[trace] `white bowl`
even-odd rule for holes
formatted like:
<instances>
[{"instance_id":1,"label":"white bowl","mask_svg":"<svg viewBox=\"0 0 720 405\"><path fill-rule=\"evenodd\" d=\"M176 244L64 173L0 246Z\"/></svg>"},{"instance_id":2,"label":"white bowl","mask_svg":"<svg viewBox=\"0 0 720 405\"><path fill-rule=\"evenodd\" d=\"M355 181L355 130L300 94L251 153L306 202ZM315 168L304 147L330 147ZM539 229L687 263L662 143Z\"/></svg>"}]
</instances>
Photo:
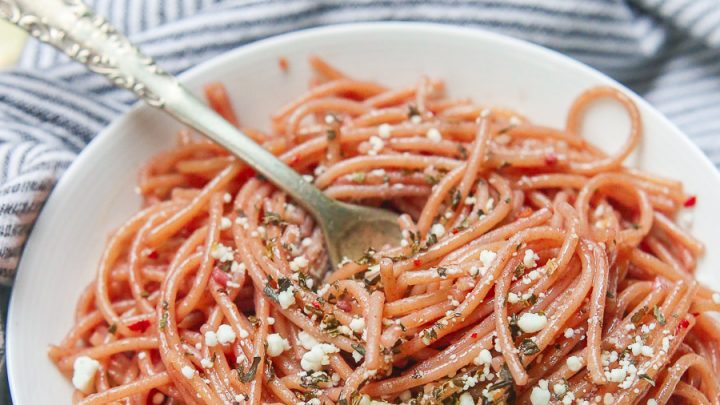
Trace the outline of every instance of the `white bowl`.
<instances>
[{"instance_id":1,"label":"white bowl","mask_svg":"<svg viewBox=\"0 0 720 405\"><path fill-rule=\"evenodd\" d=\"M512 107L541 123L561 127L570 103L583 89L600 84L623 86L592 69L559 54L528 43L479 30L418 23L377 23L335 26L292 33L245 46L207 62L182 75L183 82L196 91L207 81L220 80L228 87L241 122L267 129L271 112L305 90L311 73L306 62L308 55L316 53L356 77L380 81L392 86L411 85L423 74L444 79L451 95L472 97L477 103ZM82 289L94 278L96 267L108 234L139 208L139 199L133 190L139 165L152 155L172 145L179 124L149 106L139 105L113 123L94 140L61 179L42 212L25 249L12 296L7 331L7 361L10 386L15 405L71 403L71 386L46 357L48 345L60 341L72 325L75 303ZM698 195L695 218L693 233L706 243L720 239L717 208L720 204L720 176L708 159L677 128L642 99L633 95L641 111L646 133L631 163L647 171L683 180L689 191ZM593 111L588 136L608 151L621 144L627 135L628 122L621 110L609 103ZM698 277L715 288L719 287L720 250L709 250L700 264ZM290 67L287 73L281 72L276 62L279 56L286 56Z\"/></svg>"}]
</instances>

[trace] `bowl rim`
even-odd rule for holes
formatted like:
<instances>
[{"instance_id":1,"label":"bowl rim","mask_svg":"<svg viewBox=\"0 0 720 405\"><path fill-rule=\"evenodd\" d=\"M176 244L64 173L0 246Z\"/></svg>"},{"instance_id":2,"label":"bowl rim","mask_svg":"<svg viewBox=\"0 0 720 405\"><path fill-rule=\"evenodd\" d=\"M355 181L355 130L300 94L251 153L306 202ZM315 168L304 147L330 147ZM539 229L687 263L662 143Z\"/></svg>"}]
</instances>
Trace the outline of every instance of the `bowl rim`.
<instances>
[{"instance_id":1,"label":"bowl rim","mask_svg":"<svg viewBox=\"0 0 720 405\"><path fill-rule=\"evenodd\" d=\"M647 101L623 84L594 68L552 49L521 39L479 28L427 22L389 21L346 23L310 28L278 34L243 45L220 54L186 70L177 76L181 83L186 83L216 66L226 65L241 54L260 51L264 48L272 48L282 44L290 46L295 42L313 40L314 38L346 33L383 30L388 35L401 32L408 33L436 33L444 35L453 35L485 40L512 47L532 57L541 57L564 69L575 70L591 76L594 79L608 83L629 95L648 114L648 118L656 121L684 143L701 160L704 170L708 175L712 174L716 183L720 183L720 172L705 153L667 117ZM49 206L55 205L58 198L74 180L75 175L108 139L140 110L152 108L143 101L138 101L114 119L94 137L75 159L54 186L36 220L40 221ZM16 335L13 325L21 315L16 293L18 289L12 288L6 322L5 358L8 383L12 400L20 397L20 389L17 385L16 377L19 373L16 358L15 340L22 338ZM24 245L22 253L18 262L14 285L23 284L21 270L25 251L35 243L32 230Z\"/></svg>"}]
</instances>

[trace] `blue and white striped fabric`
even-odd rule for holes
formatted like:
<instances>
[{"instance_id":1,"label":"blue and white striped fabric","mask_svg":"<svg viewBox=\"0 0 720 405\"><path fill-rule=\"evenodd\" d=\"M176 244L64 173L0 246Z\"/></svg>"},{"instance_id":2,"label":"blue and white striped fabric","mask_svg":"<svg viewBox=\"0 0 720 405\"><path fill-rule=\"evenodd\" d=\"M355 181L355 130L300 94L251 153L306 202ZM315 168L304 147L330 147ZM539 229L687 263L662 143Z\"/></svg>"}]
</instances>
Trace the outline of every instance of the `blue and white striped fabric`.
<instances>
[{"instance_id":1,"label":"blue and white striped fabric","mask_svg":"<svg viewBox=\"0 0 720 405\"><path fill-rule=\"evenodd\" d=\"M517 37L555 49L593 66L624 83L644 96L684 130L716 163L720 164L720 27L720 2L716 0L503 0L242 0L228 1L206 0L93 0L92 7L128 35L168 71L177 73L228 50L262 38L308 27L349 22L386 20L425 21L482 28ZM130 93L112 88L103 78L90 73L49 47L33 42L27 48L17 68L0 73L0 278L8 285L11 281L23 243L52 185L91 139L114 118L121 114L135 100Z\"/></svg>"}]
</instances>

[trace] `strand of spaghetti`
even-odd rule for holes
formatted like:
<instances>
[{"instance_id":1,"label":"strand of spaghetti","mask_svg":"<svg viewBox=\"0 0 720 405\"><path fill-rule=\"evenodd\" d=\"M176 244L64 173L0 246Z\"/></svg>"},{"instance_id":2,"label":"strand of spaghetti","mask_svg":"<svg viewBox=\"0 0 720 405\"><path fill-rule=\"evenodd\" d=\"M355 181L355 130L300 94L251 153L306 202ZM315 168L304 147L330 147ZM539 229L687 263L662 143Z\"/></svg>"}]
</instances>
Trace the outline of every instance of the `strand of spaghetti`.
<instances>
[{"instance_id":1,"label":"strand of spaghetti","mask_svg":"<svg viewBox=\"0 0 720 405\"><path fill-rule=\"evenodd\" d=\"M416 378L412 368L408 370L400 376L388 378L384 380L373 382L365 386L362 391L372 397L379 397L397 393L437 380L454 372L463 367L463 365L468 364L476 357L481 350L492 347L492 336L488 334L479 338L466 350L455 356L456 361L436 366L419 374L421 378Z\"/></svg>"},{"instance_id":2,"label":"strand of spaghetti","mask_svg":"<svg viewBox=\"0 0 720 405\"><path fill-rule=\"evenodd\" d=\"M256 294L255 298L256 316L261 320L255 332L254 345L254 359L259 359L256 368L256 372L253 379L250 383L248 403L252 405L259 405L262 400L262 391L263 377L265 369L265 343L267 339L268 331L268 326L266 321L269 316L269 305L267 300L259 294Z\"/></svg>"},{"instance_id":3,"label":"strand of spaghetti","mask_svg":"<svg viewBox=\"0 0 720 405\"><path fill-rule=\"evenodd\" d=\"M58 368L64 371L72 370L72 365L76 358L83 356L87 356L96 359L103 359L122 352L149 349L154 349L158 347L158 339L155 337L130 337L121 339L99 346L91 347L83 349L62 359L58 363Z\"/></svg>"},{"instance_id":4,"label":"strand of spaghetti","mask_svg":"<svg viewBox=\"0 0 720 405\"><path fill-rule=\"evenodd\" d=\"M205 186L200 194L193 199L191 203L187 205L170 217L170 218L154 229L147 235L147 244L151 247L157 246L176 233L199 213L203 210L208 203L212 195L223 190L227 184L235 177L241 168L240 164L236 163L229 166Z\"/></svg>"},{"instance_id":5,"label":"strand of spaghetti","mask_svg":"<svg viewBox=\"0 0 720 405\"><path fill-rule=\"evenodd\" d=\"M192 270L198 267L202 260L202 251L190 256L181 264L172 270L162 287L162 304L158 306L156 312L160 331L159 336L160 348L159 353L174 384L182 394L184 398L191 398L195 403L218 404L223 403L215 392L211 391L207 385L199 375L194 366L186 357L184 353L187 348L183 348L177 327L177 322L175 309L177 292L184 277ZM186 374L190 374L189 379Z\"/></svg>"},{"instance_id":6,"label":"strand of spaghetti","mask_svg":"<svg viewBox=\"0 0 720 405\"><path fill-rule=\"evenodd\" d=\"M239 121L235 113L231 102L224 85L220 83L216 82L214 83L210 83L204 86L204 90L205 96L211 108L236 127L240 127Z\"/></svg>"},{"instance_id":7,"label":"strand of spaghetti","mask_svg":"<svg viewBox=\"0 0 720 405\"><path fill-rule=\"evenodd\" d=\"M402 298L402 296L395 286L396 280L394 276L392 259L384 258L379 262L380 275L386 300L387 301L384 307L384 313L388 313L387 305Z\"/></svg>"},{"instance_id":8,"label":"strand of spaghetti","mask_svg":"<svg viewBox=\"0 0 720 405\"><path fill-rule=\"evenodd\" d=\"M342 78L337 78L334 80L315 87L306 93L283 107L271 117L273 120L279 122L283 120L287 120L292 113L302 106L312 100L330 97L331 96L338 96L342 94L353 93L363 98L373 97L385 91L385 88L375 83Z\"/></svg>"},{"instance_id":9,"label":"strand of spaghetti","mask_svg":"<svg viewBox=\"0 0 720 405\"><path fill-rule=\"evenodd\" d=\"M215 193L210 198L208 210L209 217L208 224L208 232L205 241L205 245L202 250L202 261L193 281L191 288L177 306L177 317L181 319L191 312L195 308L196 308L201 297L205 292L214 264L213 256L213 250L219 248L215 245L220 235L220 223L223 213L223 197L222 193Z\"/></svg>"},{"instance_id":10,"label":"strand of spaghetti","mask_svg":"<svg viewBox=\"0 0 720 405\"><path fill-rule=\"evenodd\" d=\"M139 213L120 228L115 233L111 238L106 248L100 261L95 289L95 298L97 307L102 313L107 323L117 325L118 331L124 335L134 335L125 325L121 323L119 317L113 309L109 293L109 275L122 250L125 243L142 225L148 218L156 213L168 208L174 206L174 203L161 203L143 210Z\"/></svg>"},{"instance_id":11,"label":"strand of spaghetti","mask_svg":"<svg viewBox=\"0 0 720 405\"><path fill-rule=\"evenodd\" d=\"M145 259L142 257L145 250L144 243L145 235L158 223L165 220L176 212L177 208L171 209L161 211L151 216L147 221L137 232L133 240L130 248L129 279L128 278L131 293L137 304L138 308L144 312L153 312L153 307L143 294L146 293L140 267L141 261Z\"/></svg>"},{"instance_id":12,"label":"strand of spaghetti","mask_svg":"<svg viewBox=\"0 0 720 405\"><path fill-rule=\"evenodd\" d=\"M426 197L432 195L431 187L427 186L405 185L399 184L391 185L386 183L381 185L337 185L331 186L324 190L325 194L329 197L339 200L364 200L373 199L388 200L396 198L411 197Z\"/></svg>"},{"instance_id":13,"label":"strand of spaghetti","mask_svg":"<svg viewBox=\"0 0 720 405\"><path fill-rule=\"evenodd\" d=\"M706 394L705 398L717 398L720 391L717 379L713 377L713 371L707 360L696 354L692 353L683 356L676 360L674 364L668 369L665 378L661 384L656 384L649 394L660 403L667 403L674 391L683 376L691 368L698 373L701 379L701 387Z\"/></svg>"},{"instance_id":14,"label":"strand of spaghetti","mask_svg":"<svg viewBox=\"0 0 720 405\"><path fill-rule=\"evenodd\" d=\"M228 166L237 160L236 158L231 156L220 156L222 157L204 158L181 161L177 163L176 168L177 171L185 175L193 175L200 176L211 179Z\"/></svg>"},{"instance_id":15,"label":"strand of spaghetti","mask_svg":"<svg viewBox=\"0 0 720 405\"><path fill-rule=\"evenodd\" d=\"M675 387L674 392L673 390L672 395L677 396L684 398L689 401L688 403L703 405L712 405L708 398L699 390L693 386L689 384L679 381Z\"/></svg>"},{"instance_id":16,"label":"strand of spaghetti","mask_svg":"<svg viewBox=\"0 0 720 405\"><path fill-rule=\"evenodd\" d=\"M489 179L490 184L498 190L500 202L492 210L466 229L454 234L448 236L432 246L424 252L417 254L415 258L400 261L395 264L394 271L397 276L403 272L420 267L415 263L429 263L455 250L482 235L497 225L501 220L505 218L510 211L510 194L509 183L498 176L493 174Z\"/></svg>"},{"instance_id":17,"label":"strand of spaghetti","mask_svg":"<svg viewBox=\"0 0 720 405\"><path fill-rule=\"evenodd\" d=\"M464 203L470 192L477 178L478 174L482 169L486 157L486 153L489 135L489 124L487 119L483 118L480 122L476 137L472 145L471 151L464 169L463 177L458 185L453 198L457 198L459 194L458 207L454 212L454 216L448 219L448 223L453 223L452 218L457 217L464 207Z\"/></svg>"},{"instance_id":18,"label":"strand of spaghetti","mask_svg":"<svg viewBox=\"0 0 720 405\"><path fill-rule=\"evenodd\" d=\"M514 343L508 320L506 300L512 276L515 268L520 261L519 258L512 258L504 266L501 272L496 278L495 290L496 298L494 299L495 327L497 335L497 343L516 384L521 386L527 384L528 378L526 371L519 357L518 351Z\"/></svg>"},{"instance_id":19,"label":"strand of spaghetti","mask_svg":"<svg viewBox=\"0 0 720 405\"><path fill-rule=\"evenodd\" d=\"M73 327L63 339L58 346L68 349L75 347L79 339L81 339L87 333L104 321L103 314L99 311L95 310L86 314L81 318L76 321ZM124 300L112 303L113 310L116 312L122 312L126 311L134 306L134 300Z\"/></svg>"},{"instance_id":20,"label":"strand of spaghetti","mask_svg":"<svg viewBox=\"0 0 720 405\"><path fill-rule=\"evenodd\" d=\"M344 78L348 76L344 73L335 67L330 64L322 58L315 55L309 55L309 63L314 70L320 75L324 77L329 80L335 80Z\"/></svg>"},{"instance_id":21,"label":"strand of spaghetti","mask_svg":"<svg viewBox=\"0 0 720 405\"><path fill-rule=\"evenodd\" d=\"M635 149L639 141L642 130L642 124L639 111L634 102L626 95L611 87L605 87L601 86L590 89L578 96L570 108L567 119L566 129L569 133L576 134L580 134L580 128L582 116L587 107L600 98L611 98L617 101L626 109L630 119L630 134L626 142L617 153L615 156L609 157L590 163L578 163L570 162L570 169L575 172L586 174L595 174L601 171L615 169L619 167L627 156Z\"/></svg>"},{"instance_id":22,"label":"strand of spaghetti","mask_svg":"<svg viewBox=\"0 0 720 405\"><path fill-rule=\"evenodd\" d=\"M384 292L376 291L370 295L367 314L366 326L367 334L365 360L364 366L368 370L376 370L380 367L381 359L380 353L381 349L380 338L382 327L382 320L383 308L385 300Z\"/></svg>"},{"instance_id":23,"label":"strand of spaghetti","mask_svg":"<svg viewBox=\"0 0 720 405\"><path fill-rule=\"evenodd\" d=\"M114 387L100 393L94 394L87 397L80 401L78 405L98 405L110 403L133 395L137 393L147 391L170 383L170 377L164 372L140 379L128 384Z\"/></svg>"},{"instance_id":24,"label":"strand of spaghetti","mask_svg":"<svg viewBox=\"0 0 720 405\"><path fill-rule=\"evenodd\" d=\"M581 246L581 251L584 246L592 255L593 259L589 264L592 268L593 274L592 293L590 297L590 311L588 319L587 342L587 367L590 375L594 383L601 385L607 382L604 373L602 361L602 348L601 344L605 306L608 278L608 264L607 257L604 251L597 244L583 239ZM581 254L581 258L586 256Z\"/></svg>"},{"instance_id":25,"label":"strand of spaghetti","mask_svg":"<svg viewBox=\"0 0 720 405\"><path fill-rule=\"evenodd\" d=\"M702 244L686 232L681 229L678 225L674 223L665 215L661 213L655 212L654 215L654 225L656 226L672 239L684 245L695 255L701 255L704 249Z\"/></svg>"},{"instance_id":26,"label":"strand of spaghetti","mask_svg":"<svg viewBox=\"0 0 720 405\"><path fill-rule=\"evenodd\" d=\"M298 129L301 122L307 116L315 113L319 113L327 111L333 111L340 114L346 114L352 117L358 116L368 112L369 108L363 103L342 98L330 97L311 100L303 104L294 110L290 115L287 120L285 128L285 134L292 145L296 138Z\"/></svg>"}]
</instances>

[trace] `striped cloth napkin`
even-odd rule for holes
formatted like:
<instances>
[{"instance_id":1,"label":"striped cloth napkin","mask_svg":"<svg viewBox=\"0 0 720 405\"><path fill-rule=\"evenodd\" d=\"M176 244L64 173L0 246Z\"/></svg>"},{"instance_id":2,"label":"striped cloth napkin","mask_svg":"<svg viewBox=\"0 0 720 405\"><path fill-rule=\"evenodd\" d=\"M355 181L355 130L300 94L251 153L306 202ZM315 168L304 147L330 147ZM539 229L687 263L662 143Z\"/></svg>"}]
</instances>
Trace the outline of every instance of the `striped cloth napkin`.
<instances>
[{"instance_id":1,"label":"striped cloth napkin","mask_svg":"<svg viewBox=\"0 0 720 405\"><path fill-rule=\"evenodd\" d=\"M95 0L90 2L98 14L104 16L125 33L165 69L176 74L226 51L262 38L309 27L350 22L387 20L406 21L425 21L481 28L520 38L552 48L597 68L632 88L661 110L701 147L716 164L720 164L720 85L720 2L713 0L285 0ZM133 94L112 87L102 77L89 73L51 48L33 41L28 45L17 68L0 72L0 279L1 284L10 285L25 240L53 184L92 138L134 101ZM9 287L0 296L0 307L5 308Z\"/></svg>"}]
</instances>

